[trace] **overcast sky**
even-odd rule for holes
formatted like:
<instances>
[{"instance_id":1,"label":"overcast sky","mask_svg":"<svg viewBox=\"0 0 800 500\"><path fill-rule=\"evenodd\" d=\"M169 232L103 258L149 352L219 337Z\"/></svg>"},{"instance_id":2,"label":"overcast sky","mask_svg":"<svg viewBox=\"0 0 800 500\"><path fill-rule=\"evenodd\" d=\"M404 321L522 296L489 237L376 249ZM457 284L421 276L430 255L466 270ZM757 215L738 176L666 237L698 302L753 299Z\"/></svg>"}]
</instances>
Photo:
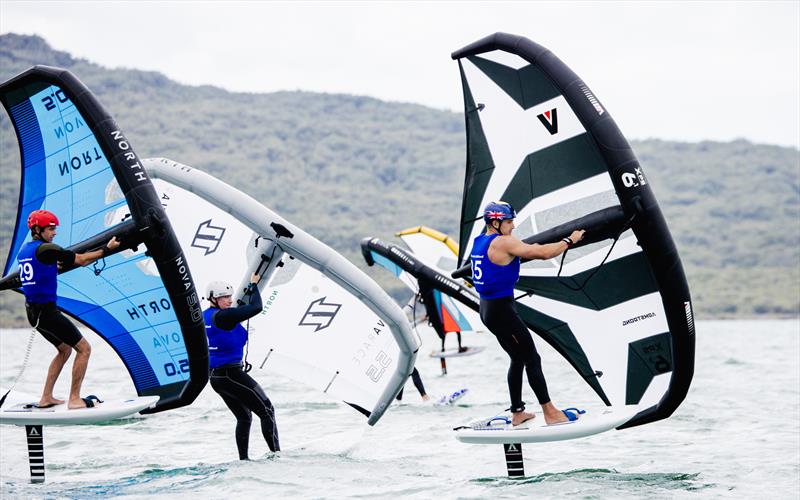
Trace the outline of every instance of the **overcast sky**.
<instances>
[{"instance_id":1,"label":"overcast sky","mask_svg":"<svg viewBox=\"0 0 800 500\"><path fill-rule=\"evenodd\" d=\"M55 48L104 66L156 70L179 82L193 85L208 84L239 92L295 90L366 95L385 100L417 103L441 109L461 111L461 92L456 63L449 58L450 52L498 30L523 35L549 48L585 80L630 139L655 138L692 141L746 139L760 143L800 146L800 1L777 2L513 2L319 2L46 2L1 0L0 5L0 33L39 34Z\"/></svg>"}]
</instances>

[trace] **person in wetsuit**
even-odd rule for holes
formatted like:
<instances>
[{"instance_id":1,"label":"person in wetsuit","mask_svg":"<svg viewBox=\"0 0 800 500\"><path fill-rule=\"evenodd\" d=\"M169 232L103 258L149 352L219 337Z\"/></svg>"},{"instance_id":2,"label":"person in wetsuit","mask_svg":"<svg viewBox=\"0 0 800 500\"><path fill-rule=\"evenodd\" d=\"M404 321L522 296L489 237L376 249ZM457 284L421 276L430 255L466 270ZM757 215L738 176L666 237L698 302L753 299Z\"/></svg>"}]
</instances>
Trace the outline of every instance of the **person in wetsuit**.
<instances>
[{"instance_id":1,"label":"person in wetsuit","mask_svg":"<svg viewBox=\"0 0 800 500\"><path fill-rule=\"evenodd\" d=\"M428 324L435 330L441 341L441 351L445 352L445 344L446 334L449 333L446 329L439 310L436 305L435 290L432 284L425 278L418 279L419 289L418 298L425 308ZM462 339L460 329L456 330L458 346L458 352L464 352L468 349L462 347ZM443 376L447 374L446 358L440 358L441 369Z\"/></svg>"},{"instance_id":2,"label":"person in wetsuit","mask_svg":"<svg viewBox=\"0 0 800 500\"><path fill-rule=\"evenodd\" d=\"M262 309L262 302L257 286L260 276L253 274L246 294L250 302L232 308L233 287L229 284L217 280L207 286L206 297L212 305L204 311L204 316L209 347L210 385L221 397L236 419L235 437L240 460L248 460L249 436L253 412L260 418L262 435L272 453L280 450L278 434L273 405L259 384L246 373L243 358L244 347L247 342L248 331L239 323L260 313Z\"/></svg>"},{"instance_id":3,"label":"person in wetsuit","mask_svg":"<svg viewBox=\"0 0 800 500\"><path fill-rule=\"evenodd\" d=\"M524 371L541 407L547 424L563 422L578 418L574 413L558 410L551 401L541 366L541 360L528 329L515 310L514 286L520 275L520 258L531 259L551 259L565 252L569 247L582 239L584 231L579 229L560 242L545 244L526 244L511 234L515 226L513 220L517 215L511 205L502 201L489 203L484 209L485 232L476 237L470 254L473 283L481 298L480 307L481 320L494 335L511 359L507 379L511 401L512 425L516 426L535 417L533 413L525 412L525 405L522 399L522 375Z\"/></svg>"},{"instance_id":4,"label":"person in wetsuit","mask_svg":"<svg viewBox=\"0 0 800 500\"><path fill-rule=\"evenodd\" d=\"M423 401L428 401L430 398L426 392L418 370L415 366L411 375L412 382L418 391ZM398 401L402 400L404 389L401 389L396 398Z\"/></svg>"},{"instance_id":5,"label":"person in wetsuit","mask_svg":"<svg viewBox=\"0 0 800 500\"><path fill-rule=\"evenodd\" d=\"M53 396L54 386L73 349L76 353L73 365L68 408L73 409L93 407L97 397L81 398L80 392L91 352L91 346L75 326L57 307L57 276L60 267L84 266L101 258L119 246L120 242L113 238L101 249L80 254L65 249L53 242L59 222L55 214L46 210L35 210L29 214L27 225L31 232L32 240L24 244L17 255L21 285L25 298L26 313L29 323L56 348L57 352L49 366L38 408L48 408L65 402Z\"/></svg>"}]
</instances>

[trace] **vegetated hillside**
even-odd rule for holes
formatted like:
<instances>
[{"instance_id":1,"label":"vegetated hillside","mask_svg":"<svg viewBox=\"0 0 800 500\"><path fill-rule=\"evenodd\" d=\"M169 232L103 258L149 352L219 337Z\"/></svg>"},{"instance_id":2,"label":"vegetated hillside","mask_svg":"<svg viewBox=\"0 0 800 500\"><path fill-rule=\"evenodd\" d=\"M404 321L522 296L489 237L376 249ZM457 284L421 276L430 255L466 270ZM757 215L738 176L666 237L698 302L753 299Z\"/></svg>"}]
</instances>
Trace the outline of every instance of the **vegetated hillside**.
<instances>
[{"instance_id":1,"label":"vegetated hillside","mask_svg":"<svg viewBox=\"0 0 800 500\"><path fill-rule=\"evenodd\" d=\"M68 68L98 96L142 158L162 156L205 170L255 197L367 270L359 251L360 238L371 235L390 240L397 229L424 224L456 236L464 169L464 126L461 114L349 95L288 92L261 94L232 93L210 86L193 87L176 84L159 73L105 68L51 49L42 38L9 34L0 36L0 81L8 79L37 63ZM698 317L796 316L800 311L800 159L797 149L752 144L745 141L684 143L650 140L632 142L670 225L688 276ZM19 185L19 155L13 128L5 113L0 113L0 248L6 249L13 228ZM0 296L0 325L25 326L20 298L4 292ZM401 301L407 294L400 283L379 268L366 271ZM3 264L6 250L0 250Z\"/></svg>"}]
</instances>

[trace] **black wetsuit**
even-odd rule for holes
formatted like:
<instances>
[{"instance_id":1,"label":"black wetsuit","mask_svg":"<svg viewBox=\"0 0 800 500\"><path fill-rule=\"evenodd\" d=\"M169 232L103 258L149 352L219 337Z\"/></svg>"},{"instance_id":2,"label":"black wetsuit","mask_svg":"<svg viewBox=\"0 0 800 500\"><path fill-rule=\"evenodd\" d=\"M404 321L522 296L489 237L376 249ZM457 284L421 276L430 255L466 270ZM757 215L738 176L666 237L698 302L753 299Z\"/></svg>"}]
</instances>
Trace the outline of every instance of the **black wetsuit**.
<instances>
[{"instance_id":1,"label":"black wetsuit","mask_svg":"<svg viewBox=\"0 0 800 500\"><path fill-rule=\"evenodd\" d=\"M414 367L411 376L413 382L416 388L419 392L421 396L425 396L426 392L419 373L416 367ZM398 401L402 400L404 389L401 389L396 398Z\"/></svg>"},{"instance_id":2,"label":"black wetsuit","mask_svg":"<svg viewBox=\"0 0 800 500\"><path fill-rule=\"evenodd\" d=\"M445 351L445 343L446 333L443 321L441 317L441 312L437 309L433 286L426 279L418 279L420 297L425 309L428 317L428 321L431 326L435 330L441 341L441 350ZM461 349L461 332L457 330L458 348Z\"/></svg>"},{"instance_id":3,"label":"black wetsuit","mask_svg":"<svg viewBox=\"0 0 800 500\"><path fill-rule=\"evenodd\" d=\"M499 234L482 233L475 238L470 254L473 270L473 280L476 289L481 296L480 309L481 320L496 337L511 359L507 377L512 412L524 411L525 405L521 398L522 388L522 371L526 372L530 384L540 404L549 403L550 399L541 366L541 360L527 327L516 312L514 296L514 285L518 281L520 272L520 257L515 257L508 265L499 265L492 262L488 255L488 251L492 242Z\"/></svg>"},{"instance_id":4,"label":"black wetsuit","mask_svg":"<svg viewBox=\"0 0 800 500\"><path fill-rule=\"evenodd\" d=\"M248 460L249 436L252 418L250 413L256 413L260 420L262 434L270 450L274 452L280 450L278 434L273 405L258 383L244 371L241 356L237 356L238 362L225 364L211 368L210 385L222 398L237 420L235 435L240 460ZM234 334L237 328L243 328L239 323L248 319L261 312L262 304L259 292L255 289L250 295L250 303L233 308L223 309L211 308L209 314L212 324L210 329L207 320L207 329L218 334L220 330ZM217 336L212 334L208 337L211 346ZM243 347L243 343L238 348Z\"/></svg>"},{"instance_id":5,"label":"black wetsuit","mask_svg":"<svg viewBox=\"0 0 800 500\"><path fill-rule=\"evenodd\" d=\"M57 348L62 342L74 348L83 337L75 325L63 314L58 310L55 300L55 282L53 282L52 297L47 302L43 302L26 300L26 313L29 323L36 328L42 336ZM66 265L74 264L76 254L56 244L43 242L35 250L35 257L38 266L55 266L59 263Z\"/></svg>"},{"instance_id":6,"label":"black wetsuit","mask_svg":"<svg viewBox=\"0 0 800 500\"><path fill-rule=\"evenodd\" d=\"M517 412L525 409L525 405L522 399L522 375L523 369L527 374L528 381L536 396L539 403L544 404L550 402L547 386L542 370L540 358L528 329L516 312L514 297L510 296L496 299L482 299L480 303L480 315L483 322L495 336L511 359L507 376L512 412Z\"/></svg>"}]
</instances>

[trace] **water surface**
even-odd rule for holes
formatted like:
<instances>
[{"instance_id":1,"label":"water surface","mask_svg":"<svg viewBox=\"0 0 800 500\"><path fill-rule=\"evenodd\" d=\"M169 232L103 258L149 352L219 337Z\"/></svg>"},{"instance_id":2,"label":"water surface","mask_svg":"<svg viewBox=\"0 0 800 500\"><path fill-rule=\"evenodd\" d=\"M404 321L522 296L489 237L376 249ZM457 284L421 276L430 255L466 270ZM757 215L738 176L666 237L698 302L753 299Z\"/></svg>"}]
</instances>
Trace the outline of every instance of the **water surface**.
<instances>
[{"instance_id":1,"label":"water surface","mask_svg":"<svg viewBox=\"0 0 800 500\"><path fill-rule=\"evenodd\" d=\"M145 417L139 416L98 425L45 428L46 484L30 485L24 430L15 426L0 426L0 494L3 498L124 496L145 497L166 494L197 498L243 496L327 498L518 498L525 495L540 498L798 498L800 479L800 321L709 321L697 323L697 360L694 380L687 399L671 418L652 424L566 442L524 445L526 479L507 479L501 445L465 445L453 439L451 427L505 409L507 359L492 337L483 334L470 337L464 343L488 346L484 353L448 362L449 374L441 377L438 360L426 356L437 343L429 332L422 332L424 341L417 364L429 393L435 397L466 386L471 392L453 408L423 404L409 381L402 404L391 407L374 428L352 409L285 377L260 380L276 408L283 452L271 455L254 424L251 436L251 462L238 462L233 435L235 421L217 394L207 387L192 406ZM119 360L97 336L89 335L94 350L83 392L109 396L135 393ZM563 407L597 400L568 365L542 341L537 341L553 400ZM11 384L21 368L29 330L4 330L0 332L0 387ZM37 394L54 350L46 341L37 337L29 364L16 388ZM69 375L64 373L55 393L67 394ZM526 387L525 400L536 401Z\"/></svg>"}]
</instances>

